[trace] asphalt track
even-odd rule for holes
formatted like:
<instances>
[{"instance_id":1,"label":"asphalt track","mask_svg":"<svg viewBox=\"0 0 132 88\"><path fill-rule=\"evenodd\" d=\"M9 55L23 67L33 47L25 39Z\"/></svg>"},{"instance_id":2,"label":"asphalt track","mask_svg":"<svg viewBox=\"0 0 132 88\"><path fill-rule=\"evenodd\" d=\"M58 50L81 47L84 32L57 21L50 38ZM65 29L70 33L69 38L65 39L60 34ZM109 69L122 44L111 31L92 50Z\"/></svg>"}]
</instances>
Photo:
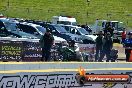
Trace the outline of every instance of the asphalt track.
<instances>
[{"instance_id":1,"label":"asphalt track","mask_svg":"<svg viewBox=\"0 0 132 88\"><path fill-rule=\"evenodd\" d=\"M118 57L116 62L125 62L126 61L125 58L126 58L125 53L125 49L122 44L116 43L114 43L113 46L113 48L118 50Z\"/></svg>"}]
</instances>

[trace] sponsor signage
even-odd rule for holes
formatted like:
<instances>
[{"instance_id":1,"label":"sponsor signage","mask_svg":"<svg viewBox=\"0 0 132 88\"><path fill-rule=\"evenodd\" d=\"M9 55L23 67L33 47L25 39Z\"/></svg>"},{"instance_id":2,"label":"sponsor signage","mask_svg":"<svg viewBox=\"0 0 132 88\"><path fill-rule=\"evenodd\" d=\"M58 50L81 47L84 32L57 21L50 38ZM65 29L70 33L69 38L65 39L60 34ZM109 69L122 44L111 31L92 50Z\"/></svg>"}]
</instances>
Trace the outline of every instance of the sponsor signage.
<instances>
[{"instance_id":1,"label":"sponsor signage","mask_svg":"<svg viewBox=\"0 0 132 88\"><path fill-rule=\"evenodd\" d=\"M0 44L0 60L5 61L20 61L22 58L22 54L23 50L22 52L23 46L22 44L24 44L20 41L1 41Z\"/></svg>"},{"instance_id":2,"label":"sponsor signage","mask_svg":"<svg viewBox=\"0 0 132 88\"><path fill-rule=\"evenodd\" d=\"M41 52L41 48L39 44L39 42L25 42L27 41L23 42L23 47L24 45L23 49L24 53L23 51L23 60L28 61L39 61L40 60L42 56Z\"/></svg>"},{"instance_id":3,"label":"sponsor signage","mask_svg":"<svg viewBox=\"0 0 132 88\"><path fill-rule=\"evenodd\" d=\"M94 54L95 46L94 44L78 44L79 50L81 52L85 53L89 53Z\"/></svg>"},{"instance_id":4,"label":"sponsor signage","mask_svg":"<svg viewBox=\"0 0 132 88\"><path fill-rule=\"evenodd\" d=\"M39 75L36 75L32 73L29 73L33 75L16 75L10 76L12 75L8 76L2 76L0 80L1 80L0 83L0 88L67 88L72 87L76 88L77 84L76 79L75 81L75 76L72 74L53 74L45 75L40 73Z\"/></svg>"},{"instance_id":5,"label":"sponsor signage","mask_svg":"<svg viewBox=\"0 0 132 88\"><path fill-rule=\"evenodd\" d=\"M1 40L0 43L0 61L40 61L40 60L42 56L42 50L40 46L39 42L29 41L13 41L5 40ZM59 53L57 52L53 52L55 51L54 47L51 52L51 57L58 56L59 58Z\"/></svg>"}]
</instances>

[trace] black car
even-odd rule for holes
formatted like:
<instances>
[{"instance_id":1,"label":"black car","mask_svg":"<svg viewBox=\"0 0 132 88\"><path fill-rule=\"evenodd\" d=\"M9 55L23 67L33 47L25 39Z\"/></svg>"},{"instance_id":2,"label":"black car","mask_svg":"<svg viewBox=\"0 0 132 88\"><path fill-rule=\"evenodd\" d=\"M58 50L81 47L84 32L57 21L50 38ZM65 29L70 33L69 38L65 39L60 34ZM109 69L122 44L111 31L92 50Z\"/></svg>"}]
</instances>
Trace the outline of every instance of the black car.
<instances>
[{"instance_id":1,"label":"black car","mask_svg":"<svg viewBox=\"0 0 132 88\"><path fill-rule=\"evenodd\" d=\"M55 36L61 37L68 41L71 40L73 40L78 43L82 43L82 41L80 37L80 36L73 34L70 33L65 30L64 28L57 24L47 24L46 27L48 27L52 32Z\"/></svg>"},{"instance_id":2,"label":"black car","mask_svg":"<svg viewBox=\"0 0 132 88\"><path fill-rule=\"evenodd\" d=\"M42 26L31 23L24 22L22 23L17 24L20 30L24 32L28 33L37 37L38 38L40 38L46 31L47 30L43 27Z\"/></svg>"},{"instance_id":3,"label":"black car","mask_svg":"<svg viewBox=\"0 0 132 88\"><path fill-rule=\"evenodd\" d=\"M1 37L4 37L9 36L13 37L22 38L30 38L34 39L38 38L30 34L20 31L20 30L17 26L15 21L14 20L4 19L0 19L0 23L1 29L2 32L0 33L6 34Z\"/></svg>"}]
</instances>

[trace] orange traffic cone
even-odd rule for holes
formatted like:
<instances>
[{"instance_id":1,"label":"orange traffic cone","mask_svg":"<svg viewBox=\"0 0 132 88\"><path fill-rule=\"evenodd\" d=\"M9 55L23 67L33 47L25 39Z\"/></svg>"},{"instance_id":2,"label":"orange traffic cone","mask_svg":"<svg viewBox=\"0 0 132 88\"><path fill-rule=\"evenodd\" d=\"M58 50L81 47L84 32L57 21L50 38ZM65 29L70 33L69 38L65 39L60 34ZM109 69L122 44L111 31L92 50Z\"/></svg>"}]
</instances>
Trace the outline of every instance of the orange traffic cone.
<instances>
[{"instance_id":1,"label":"orange traffic cone","mask_svg":"<svg viewBox=\"0 0 132 88\"><path fill-rule=\"evenodd\" d=\"M131 51L129 59L129 62L132 62L132 49Z\"/></svg>"}]
</instances>

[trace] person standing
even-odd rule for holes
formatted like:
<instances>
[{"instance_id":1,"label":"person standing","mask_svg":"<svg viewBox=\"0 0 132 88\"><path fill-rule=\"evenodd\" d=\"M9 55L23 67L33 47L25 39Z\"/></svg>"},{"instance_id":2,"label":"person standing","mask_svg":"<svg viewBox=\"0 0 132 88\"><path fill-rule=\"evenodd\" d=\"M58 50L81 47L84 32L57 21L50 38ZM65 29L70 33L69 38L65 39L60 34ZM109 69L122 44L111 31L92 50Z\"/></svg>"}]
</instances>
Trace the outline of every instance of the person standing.
<instances>
[{"instance_id":1,"label":"person standing","mask_svg":"<svg viewBox=\"0 0 132 88\"><path fill-rule=\"evenodd\" d=\"M113 31L115 30L114 26L113 28L110 22L108 22L107 24L106 22L105 31L104 29L104 34L107 34L108 32L112 35L110 36L113 37Z\"/></svg>"},{"instance_id":2,"label":"person standing","mask_svg":"<svg viewBox=\"0 0 132 88\"><path fill-rule=\"evenodd\" d=\"M108 33L104 35L103 41L103 45L102 48L103 46L101 54L99 61L100 62L102 62L102 60L106 54L107 61L106 59L106 62L110 62L108 61L111 60L110 55L111 50L113 46L113 44L111 36L109 32Z\"/></svg>"},{"instance_id":3,"label":"person standing","mask_svg":"<svg viewBox=\"0 0 132 88\"><path fill-rule=\"evenodd\" d=\"M96 48L95 61L98 61L100 55L102 51L103 40L102 42L103 38L103 34L102 31L100 31L97 38L96 39Z\"/></svg>"},{"instance_id":4,"label":"person standing","mask_svg":"<svg viewBox=\"0 0 132 88\"><path fill-rule=\"evenodd\" d=\"M129 60L132 48L132 32L130 32L128 33L129 37L127 39L126 38L124 42L125 46L125 50L126 58L126 62L129 62Z\"/></svg>"},{"instance_id":5,"label":"person standing","mask_svg":"<svg viewBox=\"0 0 132 88\"><path fill-rule=\"evenodd\" d=\"M50 50L51 52L51 48L54 43L54 39L52 33L51 35L50 29L46 28L46 33L41 37L40 42L42 49L42 56L41 61L50 61L50 56L51 54Z\"/></svg>"},{"instance_id":6,"label":"person standing","mask_svg":"<svg viewBox=\"0 0 132 88\"><path fill-rule=\"evenodd\" d=\"M122 35L122 43L123 45L126 38L126 32L125 27L124 29L121 35Z\"/></svg>"}]
</instances>

